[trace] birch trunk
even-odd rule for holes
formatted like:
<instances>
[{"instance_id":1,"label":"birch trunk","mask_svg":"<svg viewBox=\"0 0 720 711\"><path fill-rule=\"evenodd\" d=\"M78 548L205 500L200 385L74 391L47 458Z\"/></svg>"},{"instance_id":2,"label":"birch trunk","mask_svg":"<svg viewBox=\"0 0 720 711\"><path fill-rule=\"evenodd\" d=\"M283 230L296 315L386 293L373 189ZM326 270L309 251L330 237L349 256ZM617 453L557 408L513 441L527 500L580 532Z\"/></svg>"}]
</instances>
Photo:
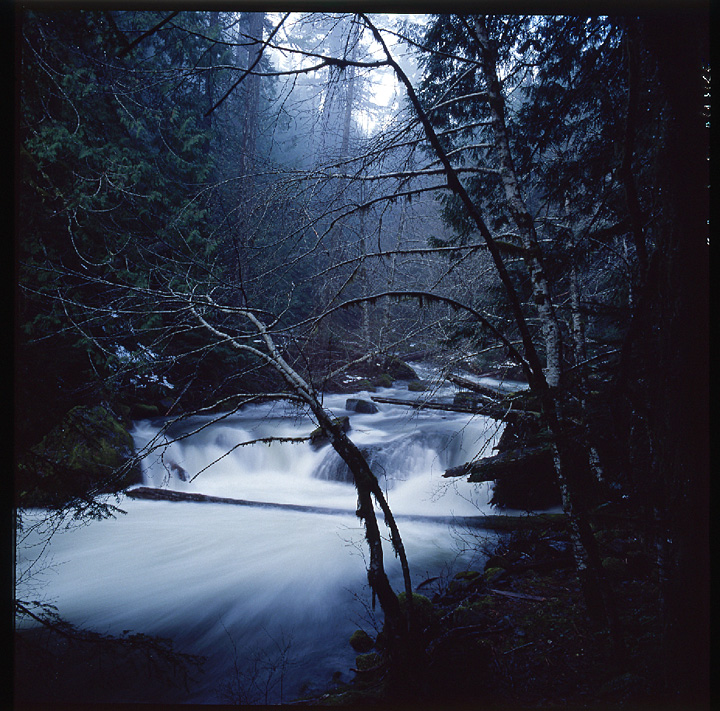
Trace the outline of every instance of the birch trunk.
<instances>
[{"instance_id":1,"label":"birch trunk","mask_svg":"<svg viewBox=\"0 0 720 711\"><path fill-rule=\"evenodd\" d=\"M552 303L550 286L540 258L541 251L533 220L524 201L514 166L505 119L505 105L496 68L496 58L491 47L484 18L474 19L475 29L480 46L482 72L485 76L487 96L499 165L499 170L504 189L508 207L519 232L524 250L523 256L530 276L533 296L541 322L546 355L545 378L551 388L559 386L561 371L561 342L559 325Z\"/></svg>"},{"instance_id":2,"label":"birch trunk","mask_svg":"<svg viewBox=\"0 0 720 711\"><path fill-rule=\"evenodd\" d=\"M524 201L513 161L505 118L505 104L496 68L496 57L491 45L484 17L474 17L474 27L480 47L481 65L486 81L486 89L501 177L509 210L519 232L524 249L524 260L530 276L533 296L542 325L546 357L545 377L550 390L543 397L545 416L555 439L555 462L559 485L563 496L563 508L568 516L572 544L578 575L590 615L599 621L604 619L610 630L618 658L624 657L624 645L612 595L601 564L596 541L589 523L587 502L589 482L584 470L589 463L587 447L581 442L574 442L566 435L561 400L555 392L560 382L561 370L561 341L559 323L552 302L550 285L541 260L541 249L533 220Z\"/></svg>"}]
</instances>

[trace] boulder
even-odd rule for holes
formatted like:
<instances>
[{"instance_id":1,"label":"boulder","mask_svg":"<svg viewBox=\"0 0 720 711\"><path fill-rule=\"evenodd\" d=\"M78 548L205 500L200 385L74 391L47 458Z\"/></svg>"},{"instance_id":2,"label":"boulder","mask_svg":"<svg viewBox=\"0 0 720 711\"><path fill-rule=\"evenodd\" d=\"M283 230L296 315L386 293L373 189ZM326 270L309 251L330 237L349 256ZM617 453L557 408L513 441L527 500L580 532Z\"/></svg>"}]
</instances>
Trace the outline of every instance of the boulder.
<instances>
[{"instance_id":1,"label":"boulder","mask_svg":"<svg viewBox=\"0 0 720 711\"><path fill-rule=\"evenodd\" d=\"M70 410L58 425L43 438L20 463L18 475L18 493L21 505L59 507L76 497L115 492L142 481L140 468L134 461L134 445L131 435L111 411L101 405L93 406L78 406Z\"/></svg>"},{"instance_id":2,"label":"boulder","mask_svg":"<svg viewBox=\"0 0 720 711\"><path fill-rule=\"evenodd\" d=\"M360 414L374 414L379 411L376 404L369 400L354 398L350 398L346 400L345 409Z\"/></svg>"},{"instance_id":3,"label":"boulder","mask_svg":"<svg viewBox=\"0 0 720 711\"><path fill-rule=\"evenodd\" d=\"M375 643L371 636L362 630L358 629L350 636L350 646L357 652L363 654L368 653L373 648Z\"/></svg>"},{"instance_id":4,"label":"boulder","mask_svg":"<svg viewBox=\"0 0 720 711\"><path fill-rule=\"evenodd\" d=\"M356 671L361 672L366 672L378 668L382 661L382 657L378 653L370 652L371 653L361 654L356 657Z\"/></svg>"},{"instance_id":5,"label":"boulder","mask_svg":"<svg viewBox=\"0 0 720 711\"><path fill-rule=\"evenodd\" d=\"M415 372L413 368L403 361L396 357L392 357L387 359L384 365L384 371L388 373L394 380L419 380L417 373Z\"/></svg>"},{"instance_id":6,"label":"boulder","mask_svg":"<svg viewBox=\"0 0 720 711\"><path fill-rule=\"evenodd\" d=\"M329 438L321 426L311 432L310 437L310 443L313 448L317 449L329 443ZM341 427L342 431L346 433L351 429L349 417L347 415L342 417L336 418L332 421Z\"/></svg>"},{"instance_id":7,"label":"boulder","mask_svg":"<svg viewBox=\"0 0 720 711\"><path fill-rule=\"evenodd\" d=\"M372 382L373 386L380 387L388 388L392 387L393 383L393 378L390 374L386 373L382 373L374 378Z\"/></svg>"}]
</instances>

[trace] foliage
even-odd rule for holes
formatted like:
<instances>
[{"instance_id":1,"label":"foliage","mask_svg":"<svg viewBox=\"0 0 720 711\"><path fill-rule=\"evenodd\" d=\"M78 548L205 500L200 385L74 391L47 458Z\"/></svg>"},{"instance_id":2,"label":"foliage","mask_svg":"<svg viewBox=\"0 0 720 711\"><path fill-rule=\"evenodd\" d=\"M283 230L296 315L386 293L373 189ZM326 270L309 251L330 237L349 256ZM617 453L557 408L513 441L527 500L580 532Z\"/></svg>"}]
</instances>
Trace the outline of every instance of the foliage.
<instances>
[{"instance_id":1,"label":"foliage","mask_svg":"<svg viewBox=\"0 0 720 711\"><path fill-rule=\"evenodd\" d=\"M161 282L181 289L177 266L198 273L198 256L210 257L214 246L202 237L205 208L197 196L211 164L205 151L208 136L194 110L193 88L177 80L181 67L190 61L174 30L156 34L138 66L127 66L119 39L124 16L111 23L109 13L90 11L26 12L23 17L21 36L22 65L18 135L20 143L18 210L23 217L19 254L19 354L23 370L21 404L48 393L57 387L41 369L47 353L63 354L53 370L60 383L59 410L89 399L88 384L93 383L95 394L112 389L118 365L118 349L137 351L151 342L152 334L166 322L162 316L123 306L130 289L141 291ZM147 26L157 21L157 12L142 17ZM28 423L37 421L29 410L22 419Z\"/></svg>"},{"instance_id":2,"label":"foliage","mask_svg":"<svg viewBox=\"0 0 720 711\"><path fill-rule=\"evenodd\" d=\"M37 507L60 508L72 505L74 498L86 503L95 494L123 488L139 479L131 436L116 418L102 406L91 407L77 406L68 413L19 464L16 482L16 504L20 507Z\"/></svg>"}]
</instances>

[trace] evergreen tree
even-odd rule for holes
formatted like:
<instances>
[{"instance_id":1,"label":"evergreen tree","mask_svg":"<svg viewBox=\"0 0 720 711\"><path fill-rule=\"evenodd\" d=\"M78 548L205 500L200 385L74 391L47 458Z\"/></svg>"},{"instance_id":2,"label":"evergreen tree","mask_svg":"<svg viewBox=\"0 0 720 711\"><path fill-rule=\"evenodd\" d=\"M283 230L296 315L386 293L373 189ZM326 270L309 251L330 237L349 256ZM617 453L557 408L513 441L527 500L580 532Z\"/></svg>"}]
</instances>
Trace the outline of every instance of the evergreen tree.
<instances>
[{"instance_id":1,"label":"evergreen tree","mask_svg":"<svg viewBox=\"0 0 720 711\"><path fill-rule=\"evenodd\" d=\"M184 264L186 273L198 273L197 255L210 255L215 246L204 238L205 205L199 197L211 165L206 151L209 136L195 107L205 87L186 78L196 54L182 42L187 34L168 23L134 46L133 41L163 21L163 13L45 12L28 11L22 15L20 104L18 132L19 154L18 212L23 218L19 245L18 378L20 408L40 400L55 402L60 411L80 402L106 397L123 385L123 366L130 354L143 361L160 318L123 305L128 297L160 283L177 283L171 269ZM28 429L21 434L30 439L40 436L58 412L32 408L19 417Z\"/></svg>"}]
</instances>

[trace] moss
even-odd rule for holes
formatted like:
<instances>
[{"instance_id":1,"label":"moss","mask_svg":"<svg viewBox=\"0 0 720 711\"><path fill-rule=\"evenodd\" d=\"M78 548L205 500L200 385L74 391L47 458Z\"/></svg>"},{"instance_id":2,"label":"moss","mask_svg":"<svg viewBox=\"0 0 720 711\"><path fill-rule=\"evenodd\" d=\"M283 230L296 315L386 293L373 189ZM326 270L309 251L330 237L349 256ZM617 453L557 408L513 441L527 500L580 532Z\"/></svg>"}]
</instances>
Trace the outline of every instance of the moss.
<instances>
[{"instance_id":1,"label":"moss","mask_svg":"<svg viewBox=\"0 0 720 711\"><path fill-rule=\"evenodd\" d=\"M365 671L373 668L379 665L383 659L377 652L371 652L369 653L361 654L356 657L356 668L361 671Z\"/></svg>"},{"instance_id":2,"label":"moss","mask_svg":"<svg viewBox=\"0 0 720 711\"><path fill-rule=\"evenodd\" d=\"M491 596L487 595L478 600L471 602L466 601L454 609L452 618L454 623L459 626L464 626L480 624L488 621L488 612L494 608L495 602Z\"/></svg>"},{"instance_id":3,"label":"moss","mask_svg":"<svg viewBox=\"0 0 720 711\"><path fill-rule=\"evenodd\" d=\"M428 390L429 386L426 382L418 380L414 380L409 382L407 387L409 391L416 392L423 392Z\"/></svg>"},{"instance_id":4,"label":"moss","mask_svg":"<svg viewBox=\"0 0 720 711\"><path fill-rule=\"evenodd\" d=\"M413 626L418 631L425 630L434 626L436 621L436 608L428 598L418 593L413 593L412 597L413 605ZM403 615L407 615L407 597L405 592L401 592L398 596L401 611Z\"/></svg>"},{"instance_id":5,"label":"moss","mask_svg":"<svg viewBox=\"0 0 720 711\"><path fill-rule=\"evenodd\" d=\"M385 369L394 379L403 380L416 380L419 378L413 368L403 361L396 357L390 357L385 364Z\"/></svg>"},{"instance_id":6,"label":"moss","mask_svg":"<svg viewBox=\"0 0 720 711\"><path fill-rule=\"evenodd\" d=\"M387 373L384 373L379 375L373 380L372 384L375 386L388 388L392 387L394 381L391 375Z\"/></svg>"},{"instance_id":7,"label":"moss","mask_svg":"<svg viewBox=\"0 0 720 711\"><path fill-rule=\"evenodd\" d=\"M374 641L365 631L357 629L351 636L349 641L352 648L359 653L367 653L374 647Z\"/></svg>"},{"instance_id":8,"label":"moss","mask_svg":"<svg viewBox=\"0 0 720 711\"><path fill-rule=\"evenodd\" d=\"M319 447L323 446L329 442L329 438L321 426L312 431L309 438L310 440L310 444L314 447ZM347 433L351 428L349 416L343 416L338 418L333 418L333 423L341 428L343 432Z\"/></svg>"},{"instance_id":9,"label":"moss","mask_svg":"<svg viewBox=\"0 0 720 711\"><path fill-rule=\"evenodd\" d=\"M413 606L416 611L422 611L425 613L432 613L434 609L432 602L424 595L417 593L412 593L412 598ZM401 611L405 612L407 608L407 596L405 592L401 592L398 596L398 600L400 604Z\"/></svg>"},{"instance_id":10,"label":"moss","mask_svg":"<svg viewBox=\"0 0 720 711\"><path fill-rule=\"evenodd\" d=\"M484 611L495 606L495 600L492 595L486 595L468 605L469 608L473 610L480 610Z\"/></svg>"},{"instance_id":11,"label":"moss","mask_svg":"<svg viewBox=\"0 0 720 711\"><path fill-rule=\"evenodd\" d=\"M509 569L511 566L511 562L509 556L501 555L491 555L487 560L484 567L484 570L488 570L491 568L500 568ZM519 558L519 554L516 554L516 558Z\"/></svg>"},{"instance_id":12,"label":"moss","mask_svg":"<svg viewBox=\"0 0 720 711\"><path fill-rule=\"evenodd\" d=\"M499 567L489 567L484 573L484 578L487 583L493 583L501 578L506 575L506 569Z\"/></svg>"},{"instance_id":13,"label":"moss","mask_svg":"<svg viewBox=\"0 0 720 711\"><path fill-rule=\"evenodd\" d=\"M469 407L477 405L481 399L479 395L471 391L460 391L454 394L453 404L456 405Z\"/></svg>"}]
</instances>

